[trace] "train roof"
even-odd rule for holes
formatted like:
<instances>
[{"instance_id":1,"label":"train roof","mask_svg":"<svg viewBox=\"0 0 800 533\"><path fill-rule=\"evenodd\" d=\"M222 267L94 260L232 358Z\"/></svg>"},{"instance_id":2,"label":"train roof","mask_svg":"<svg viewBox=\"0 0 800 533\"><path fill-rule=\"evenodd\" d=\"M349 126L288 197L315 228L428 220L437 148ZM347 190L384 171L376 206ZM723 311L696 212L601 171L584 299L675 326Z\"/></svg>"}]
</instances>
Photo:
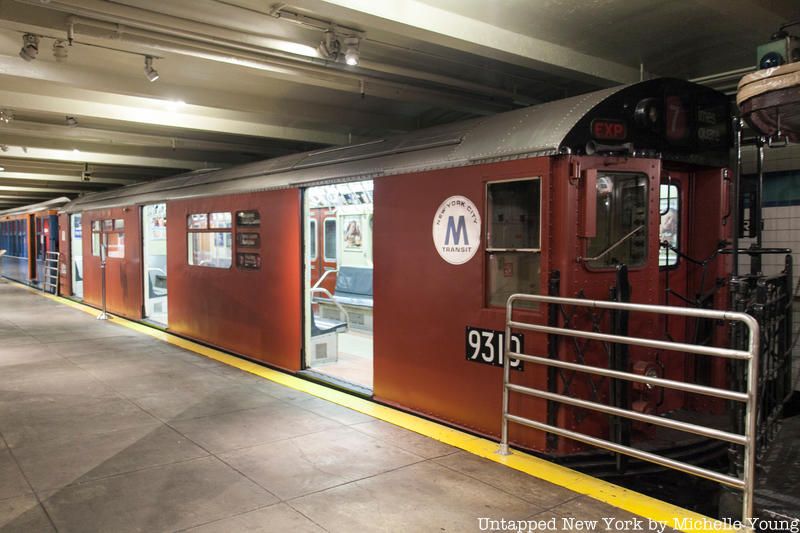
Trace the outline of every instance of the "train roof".
<instances>
[{"instance_id":1,"label":"train roof","mask_svg":"<svg viewBox=\"0 0 800 533\"><path fill-rule=\"evenodd\" d=\"M724 128L730 128L727 97L710 89L677 79L656 79L607 89L485 117L444 125L362 143L315 150L222 169L203 170L79 197L64 208L65 213L197 197L248 193L282 188L378 178L386 176L537 156L584 152L596 117L633 121L636 104L649 96L665 99L669 93L692 101L711 101L717 108L724 104ZM671 159L688 160L703 164L727 164L729 141L722 149L708 150L703 154L686 146L666 146L663 139L647 133L644 147L651 150L632 154L662 157L668 152Z\"/></svg>"},{"instance_id":2,"label":"train roof","mask_svg":"<svg viewBox=\"0 0 800 533\"><path fill-rule=\"evenodd\" d=\"M71 199L67 197L61 197L29 205L0 211L0 216L23 215L48 210L58 209L70 203Z\"/></svg>"}]
</instances>

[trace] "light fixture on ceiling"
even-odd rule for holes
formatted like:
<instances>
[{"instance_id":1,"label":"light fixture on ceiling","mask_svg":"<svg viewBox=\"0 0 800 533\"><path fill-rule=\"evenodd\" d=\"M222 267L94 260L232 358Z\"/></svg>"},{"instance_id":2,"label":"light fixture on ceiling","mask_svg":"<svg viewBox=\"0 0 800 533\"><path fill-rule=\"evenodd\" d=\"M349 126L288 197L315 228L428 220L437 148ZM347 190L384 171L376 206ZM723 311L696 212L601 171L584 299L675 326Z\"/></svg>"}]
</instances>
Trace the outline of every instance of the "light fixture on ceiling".
<instances>
[{"instance_id":1,"label":"light fixture on ceiling","mask_svg":"<svg viewBox=\"0 0 800 533\"><path fill-rule=\"evenodd\" d=\"M0 172L4 172L5 171L5 167L0 166Z\"/></svg>"},{"instance_id":2,"label":"light fixture on ceiling","mask_svg":"<svg viewBox=\"0 0 800 533\"><path fill-rule=\"evenodd\" d=\"M5 110L0 110L0 123L7 124L13 121L14 119L14 115L13 111L8 109L3 109Z\"/></svg>"},{"instance_id":3,"label":"light fixture on ceiling","mask_svg":"<svg viewBox=\"0 0 800 533\"><path fill-rule=\"evenodd\" d=\"M339 54L341 48L341 44L338 39L335 32L330 29L323 32L323 38L317 49L319 56L326 59L336 60Z\"/></svg>"},{"instance_id":4,"label":"light fixture on ceiling","mask_svg":"<svg viewBox=\"0 0 800 533\"><path fill-rule=\"evenodd\" d=\"M159 74L157 70L153 68L152 64L153 62L153 56L145 56L145 64L144 71L148 80L151 82L154 82L160 78Z\"/></svg>"},{"instance_id":5,"label":"light fixture on ceiling","mask_svg":"<svg viewBox=\"0 0 800 533\"><path fill-rule=\"evenodd\" d=\"M39 37L35 34L27 33L22 36L23 44L19 54L22 59L29 62L37 58L38 54Z\"/></svg>"},{"instance_id":6,"label":"light fixture on ceiling","mask_svg":"<svg viewBox=\"0 0 800 533\"><path fill-rule=\"evenodd\" d=\"M53 42L52 50L54 58L58 62L63 62L67 60L68 56L68 42L65 40L58 39Z\"/></svg>"},{"instance_id":7,"label":"light fixture on ceiling","mask_svg":"<svg viewBox=\"0 0 800 533\"><path fill-rule=\"evenodd\" d=\"M345 61L347 65L353 66L358 65L359 61L359 50L360 38L353 36L344 39L345 51Z\"/></svg>"},{"instance_id":8,"label":"light fixture on ceiling","mask_svg":"<svg viewBox=\"0 0 800 533\"><path fill-rule=\"evenodd\" d=\"M65 122L68 127L77 127L78 125L78 120L73 116L66 116Z\"/></svg>"},{"instance_id":9,"label":"light fixture on ceiling","mask_svg":"<svg viewBox=\"0 0 800 533\"><path fill-rule=\"evenodd\" d=\"M176 112L187 104L182 100L170 100L168 101L164 101L164 105L167 110L171 112Z\"/></svg>"}]
</instances>

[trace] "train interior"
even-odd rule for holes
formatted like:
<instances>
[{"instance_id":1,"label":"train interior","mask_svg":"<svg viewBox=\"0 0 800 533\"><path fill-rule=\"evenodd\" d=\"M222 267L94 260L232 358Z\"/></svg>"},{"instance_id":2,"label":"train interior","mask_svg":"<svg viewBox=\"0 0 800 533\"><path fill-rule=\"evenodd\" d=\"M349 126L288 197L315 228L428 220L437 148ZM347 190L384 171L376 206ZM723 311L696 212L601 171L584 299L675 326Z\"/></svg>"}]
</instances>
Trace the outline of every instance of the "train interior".
<instances>
[{"instance_id":1,"label":"train interior","mask_svg":"<svg viewBox=\"0 0 800 533\"><path fill-rule=\"evenodd\" d=\"M168 323L167 264L167 244L166 203L161 203L142 206L143 264L144 310L145 319L158 325L166 327Z\"/></svg>"},{"instance_id":2,"label":"train interior","mask_svg":"<svg viewBox=\"0 0 800 533\"><path fill-rule=\"evenodd\" d=\"M72 293L76 298L83 299L83 254L82 231L82 215L79 213L70 215L70 245L71 267L71 281Z\"/></svg>"},{"instance_id":3,"label":"train interior","mask_svg":"<svg viewBox=\"0 0 800 533\"><path fill-rule=\"evenodd\" d=\"M373 384L373 257L372 253L373 205L373 181L365 181L313 187L305 190L304 213L306 267L305 272L306 315L305 328L306 341L304 368L309 372L352 389L371 391Z\"/></svg>"}]
</instances>

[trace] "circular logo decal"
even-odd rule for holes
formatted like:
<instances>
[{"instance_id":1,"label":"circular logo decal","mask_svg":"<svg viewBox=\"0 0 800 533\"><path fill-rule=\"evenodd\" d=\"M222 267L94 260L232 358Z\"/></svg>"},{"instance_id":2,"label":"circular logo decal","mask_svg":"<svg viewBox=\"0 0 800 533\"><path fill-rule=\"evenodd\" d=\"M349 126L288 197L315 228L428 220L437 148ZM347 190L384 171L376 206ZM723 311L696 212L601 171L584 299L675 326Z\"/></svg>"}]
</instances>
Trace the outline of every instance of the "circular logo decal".
<instances>
[{"instance_id":1,"label":"circular logo decal","mask_svg":"<svg viewBox=\"0 0 800 533\"><path fill-rule=\"evenodd\" d=\"M474 203L464 196L451 196L442 203L437 210L434 217L432 231L434 244L439 254L446 262L456 265L464 264L474 256L480 246L481 228L481 221L479 212Z\"/></svg>"}]
</instances>

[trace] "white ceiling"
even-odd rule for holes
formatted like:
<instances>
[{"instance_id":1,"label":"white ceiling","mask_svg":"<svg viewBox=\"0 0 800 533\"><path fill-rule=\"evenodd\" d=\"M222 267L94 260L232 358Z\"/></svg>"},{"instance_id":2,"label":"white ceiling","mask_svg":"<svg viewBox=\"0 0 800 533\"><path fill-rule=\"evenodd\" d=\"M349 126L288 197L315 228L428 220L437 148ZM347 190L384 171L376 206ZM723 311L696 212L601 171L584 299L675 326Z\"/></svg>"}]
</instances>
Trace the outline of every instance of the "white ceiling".
<instances>
[{"instance_id":1,"label":"white ceiling","mask_svg":"<svg viewBox=\"0 0 800 533\"><path fill-rule=\"evenodd\" d=\"M753 67L756 45L767 40L781 23L800 17L800 4L795 0L674 0L658 2L647 0L298 0L285 3L251 0L0 0L0 110L11 110L15 119L0 128L0 210L62 194L71 195L200 168L219 167L332 144L342 144L523 106L656 75L696 78ZM325 28L333 27L341 37L353 34L361 37L359 66L312 56ZM24 32L40 35L38 59L27 63L18 56ZM56 62L51 51L54 39L66 39L71 24L75 32L67 61ZM151 55L161 78L150 84L143 72L144 56ZM712 77L717 87L730 88L739 74ZM67 126L66 116L76 117L78 126Z\"/></svg>"}]
</instances>

